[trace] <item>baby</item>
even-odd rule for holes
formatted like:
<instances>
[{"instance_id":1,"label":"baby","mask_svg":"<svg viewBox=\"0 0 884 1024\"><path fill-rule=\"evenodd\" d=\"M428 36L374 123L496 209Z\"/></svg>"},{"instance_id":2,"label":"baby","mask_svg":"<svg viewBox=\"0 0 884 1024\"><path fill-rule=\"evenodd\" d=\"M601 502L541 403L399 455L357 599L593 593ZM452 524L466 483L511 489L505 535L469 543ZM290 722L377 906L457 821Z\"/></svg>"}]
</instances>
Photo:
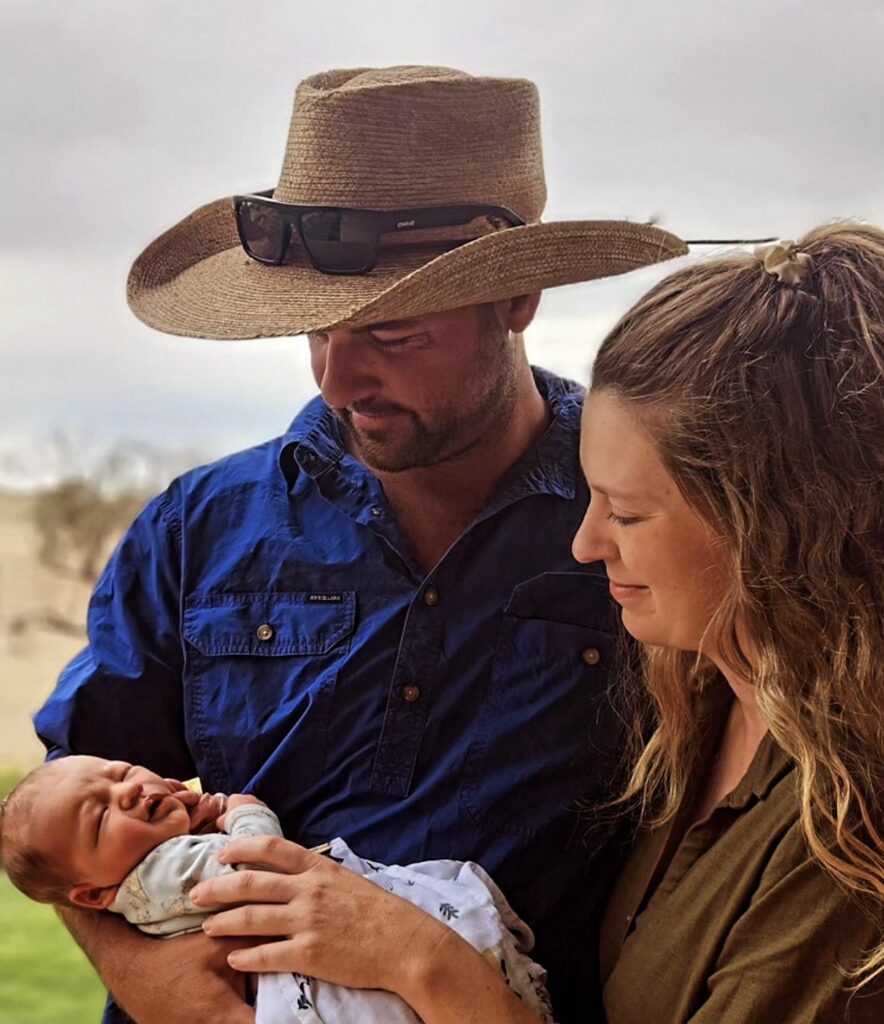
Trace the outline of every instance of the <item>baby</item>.
<instances>
[{"instance_id":1,"label":"baby","mask_svg":"<svg viewBox=\"0 0 884 1024\"><path fill-rule=\"evenodd\" d=\"M207 912L193 903L188 893L199 881L235 870L217 861L218 853L234 838L259 835L282 836L279 820L269 808L252 795L202 796L203 809L212 805L220 832L191 835L192 810L188 810L180 783L159 776L143 767L89 756L72 756L45 763L25 777L7 797L0 814L0 857L11 881L26 895L38 901L119 913L146 933L164 937L199 930ZM516 916L491 878L477 864L443 861L389 867L358 858L340 838L330 842L328 853L341 864L426 910L453 928L504 972L511 987L542 1022L553 1022L542 969L526 955L533 945L532 931ZM396 996L387 992L348 989L296 974L267 974L257 977L256 1024L380 1022L384 1024L419 1024L417 1016Z\"/></svg>"}]
</instances>

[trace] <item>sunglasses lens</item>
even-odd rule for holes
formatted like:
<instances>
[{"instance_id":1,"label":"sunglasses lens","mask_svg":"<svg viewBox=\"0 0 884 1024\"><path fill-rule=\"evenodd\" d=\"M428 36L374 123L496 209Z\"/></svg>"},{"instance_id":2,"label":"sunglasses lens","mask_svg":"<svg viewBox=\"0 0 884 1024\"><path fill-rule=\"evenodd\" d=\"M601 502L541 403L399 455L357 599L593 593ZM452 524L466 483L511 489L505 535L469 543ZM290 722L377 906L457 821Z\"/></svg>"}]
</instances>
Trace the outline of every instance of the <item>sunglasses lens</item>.
<instances>
[{"instance_id":1,"label":"sunglasses lens","mask_svg":"<svg viewBox=\"0 0 884 1024\"><path fill-rule=\"evenodd\" d=\"M329 209L302 213L299 224L302 241L317 268L328 272L345 273L359 273L373 267L377 243L377 218L370 211Z\"/></svg>"},{"instance_id":2,"label":"sunglasses lens","mask_svg":"<svg viewBox=\"0 0 884 1024\"><path fill-rule=\"evenodd\" d=\"M276 211L262 204L245 200L240 203L238 210L239 227L243 246L248 254L254 258L263 262L278 263L282 260L288 236L286 220Z\"/></svg>"}]
</instances>

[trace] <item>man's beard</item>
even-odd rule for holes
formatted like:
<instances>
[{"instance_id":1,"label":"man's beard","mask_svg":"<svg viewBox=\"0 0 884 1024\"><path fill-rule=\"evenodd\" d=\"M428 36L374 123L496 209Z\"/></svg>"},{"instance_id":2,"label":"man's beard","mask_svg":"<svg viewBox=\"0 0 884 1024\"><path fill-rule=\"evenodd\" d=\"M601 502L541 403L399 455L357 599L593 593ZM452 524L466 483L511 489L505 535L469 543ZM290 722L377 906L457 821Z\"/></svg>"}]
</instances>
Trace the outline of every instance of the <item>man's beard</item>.
<instances>
[{"instance_id":1,"label":"man's beard","mask_svg":"<svg viewBox=\"0 0 884 1024\"><path fill-rule=\"evenodd\" d=\"M492 307L484 307L479 310L483 329L476 360L471 367L472 384L462 401L455 400L450 407L436 412L430 420L422 419L416 411L387 402L356 402L351 409L337 409L335 413L349 432L353 451L365 465L376 471L391 473L432 466L462 457L480 442L491 430L504 428L511 418L516 400L517 361L515 347L510 343L508 330L499 322ZM352 422L352 411L368 413L396 413L412 427L400 440L392 441L383 437L383 432L356 428Z\"/></svg>"}]
</instances>

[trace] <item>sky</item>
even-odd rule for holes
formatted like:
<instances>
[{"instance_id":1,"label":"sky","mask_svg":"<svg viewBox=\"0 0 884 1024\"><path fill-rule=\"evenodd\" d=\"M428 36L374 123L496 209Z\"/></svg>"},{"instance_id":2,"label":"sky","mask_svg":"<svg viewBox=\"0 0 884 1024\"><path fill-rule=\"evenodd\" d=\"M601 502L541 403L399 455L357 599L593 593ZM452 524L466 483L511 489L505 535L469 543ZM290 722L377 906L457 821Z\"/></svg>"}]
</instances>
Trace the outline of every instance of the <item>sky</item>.
<instances>
[{"instance_id":1,"label":"sky","mask_svg":"<svg viewBox=\"0 0 884 1024\"><path fill-rule=\"evenodd\" d=\"M549 202L543 219L654 219L683 237L797 236L823 221L853 217L884 225L884 60L884 5L878 0L718 0L701 4L694 0L449 0L444 5L413 0L296 2L291 0L0 0L0 154L0 485L47 480L109 446L154 447L187 460L214 456L279 434L314 390L304 338L211 342L163 336L138 322L125 305L125 280L132 260L154 237L206 201L273 185L280 170L295 85L301 78L327 68L418 63L449 65L477 74L531 77L539 86ZM549 291L527 339L531 360L583 381L603 334L640 295L677 263L621 277Z\"/></svg>"}]
</instances>

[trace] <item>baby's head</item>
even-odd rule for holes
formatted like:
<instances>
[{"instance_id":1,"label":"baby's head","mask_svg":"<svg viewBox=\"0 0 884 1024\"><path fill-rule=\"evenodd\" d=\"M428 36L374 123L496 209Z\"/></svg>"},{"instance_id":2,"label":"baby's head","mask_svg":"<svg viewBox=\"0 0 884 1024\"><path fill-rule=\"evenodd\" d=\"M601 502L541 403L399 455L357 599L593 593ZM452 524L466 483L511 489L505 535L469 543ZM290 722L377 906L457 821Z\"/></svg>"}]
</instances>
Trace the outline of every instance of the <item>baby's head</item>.
<instances>
[{"instance_id":1,"label":"baby's head","mask_svg":"<svg viewBox=\"0 0 884 1024\"><path fill-rule=\"evenodd\" d=\"M122 880L153 848L170 838L188 833L190 824L189 812L174 794L178 787L143 767L89 756L70 756L45 763L25 777L6 798L0 818L0 857L12 883L29 897L42 902L70 904L91 909L104 909L111 903Z\"/></svg>"}]
</instances>

